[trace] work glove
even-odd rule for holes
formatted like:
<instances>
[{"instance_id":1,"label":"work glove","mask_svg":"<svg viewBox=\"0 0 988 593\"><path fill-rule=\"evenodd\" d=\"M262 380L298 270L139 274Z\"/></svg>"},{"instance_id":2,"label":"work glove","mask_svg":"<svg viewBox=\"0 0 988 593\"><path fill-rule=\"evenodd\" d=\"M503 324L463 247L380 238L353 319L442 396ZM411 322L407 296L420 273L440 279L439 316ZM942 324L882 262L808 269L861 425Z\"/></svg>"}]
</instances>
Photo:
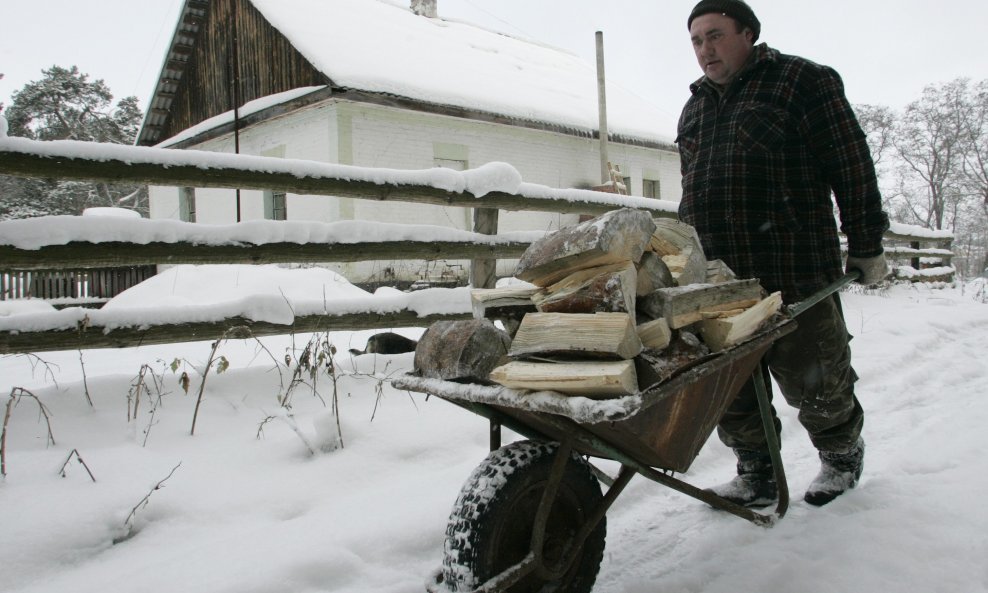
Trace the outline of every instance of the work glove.
<instances>
[{"instance_id":1,"label":"work glove","mask_svg":"<svg viewBox=\"0 0 988 593\"><path fill-rule=\"evenodd\" d=\"M876 256L859 258L859 257L848 256L846 262L845 270L849 272L854 269L860 270L861 276L856 282L865 285L871 285L876 284L885 278L890 272L884 253Z\"/></svg>"}]
</instances>

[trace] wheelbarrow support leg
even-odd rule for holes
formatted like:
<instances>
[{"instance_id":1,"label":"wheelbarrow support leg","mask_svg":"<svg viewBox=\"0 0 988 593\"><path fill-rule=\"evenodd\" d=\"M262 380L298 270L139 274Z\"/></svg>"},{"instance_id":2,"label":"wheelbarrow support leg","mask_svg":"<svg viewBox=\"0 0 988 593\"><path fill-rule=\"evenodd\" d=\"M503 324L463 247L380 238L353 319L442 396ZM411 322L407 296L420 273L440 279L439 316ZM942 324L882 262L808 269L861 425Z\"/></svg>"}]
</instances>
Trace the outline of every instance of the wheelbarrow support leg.
<instances>
[{"instance_id":1,"label":"wheelbarrow support leg","mask_svg":"<svg viewBox=\"0 0 988 593\"><path fill-rule=\"evenodd\" d=\"M762 422L778 488L779 497L775 513L778 518L782 518L787 511L789 504L789 491L782 460L780 443L771 412L771 403L769 399L761 363L756 366L752 376Z\"/></svg>"}]
</instances>

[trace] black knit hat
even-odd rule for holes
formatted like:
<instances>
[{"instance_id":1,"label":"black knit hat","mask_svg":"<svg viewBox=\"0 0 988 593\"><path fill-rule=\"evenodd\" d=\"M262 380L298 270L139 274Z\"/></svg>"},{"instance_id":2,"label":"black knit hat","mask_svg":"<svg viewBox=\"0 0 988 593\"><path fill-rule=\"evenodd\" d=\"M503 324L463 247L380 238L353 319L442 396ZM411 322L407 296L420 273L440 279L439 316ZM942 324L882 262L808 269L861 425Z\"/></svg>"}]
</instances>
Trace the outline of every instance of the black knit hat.
<instances>
[{"instance_id":1,"label":"black knit hat","mask_svg":"<svg viewBox=\"0 0 988 593\"><path fill-rule=\"evenodd\" d=\"M720 13L735 19L743 26L750 28L753 34L753 41L757 41L760 34L760 23L753 11L743 0L701 0L693 9L688 20L688 30L696 17L710 13Z\"/></svg>"}]
</instances>

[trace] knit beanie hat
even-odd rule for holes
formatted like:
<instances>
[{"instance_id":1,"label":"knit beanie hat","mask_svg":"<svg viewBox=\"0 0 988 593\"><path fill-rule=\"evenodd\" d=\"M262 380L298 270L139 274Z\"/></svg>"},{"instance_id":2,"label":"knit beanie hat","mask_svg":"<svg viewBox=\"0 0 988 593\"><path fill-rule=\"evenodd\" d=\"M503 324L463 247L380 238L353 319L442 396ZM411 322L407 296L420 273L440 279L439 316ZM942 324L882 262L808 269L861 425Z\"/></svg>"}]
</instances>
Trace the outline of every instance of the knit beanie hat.
<instances>
[{"instance_id":1,"label":"knit beanie hat","mask_svg":"<svg viewBox=\"0 0 988 593\"><path fill-rule=\"evenodd\" d=\"M688 30L696 17L710 13L720 13L735 19L743 26L750 28L753 34L753 41L757 41L760 34L760 23L753 11L743 0L701 0L693 9L688 20Z\"/></svg>"}]
</instances>

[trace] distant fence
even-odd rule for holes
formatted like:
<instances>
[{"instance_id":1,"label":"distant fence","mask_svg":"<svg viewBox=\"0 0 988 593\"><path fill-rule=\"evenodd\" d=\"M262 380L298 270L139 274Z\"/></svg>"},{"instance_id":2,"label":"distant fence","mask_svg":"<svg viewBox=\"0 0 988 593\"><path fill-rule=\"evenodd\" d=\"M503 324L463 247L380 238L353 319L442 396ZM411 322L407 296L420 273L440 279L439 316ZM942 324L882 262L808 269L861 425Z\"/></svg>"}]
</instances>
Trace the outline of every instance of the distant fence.
<instances>
[{"instance_id":1,"label":"distant fence","mask_svg":"<svg viewBox=\"0 0 988 593\"><path fill-rule=\"evenodd\" d=\"M0 244L0 265L7 270L82 270L89 274L102 269L141 267L153 268L154 264L236 264L349 262L353 261L471 259L470 283L477 288L494 286L496 259L518 258L531 243L498 234L498 211L535 211L597 215L622 206L643 209L658 217L676 218L675 206L655 200L583 190L556 190L544 187L513 193L490 191L482 197L432 186L356 179L336 173L313 173L313 163L272 158L215 155L207 165L173 150L114 146L100 150L79 149L82 143L48 143L9 139L0 142L0 174L80 180L113 180L181 187L273 189L294 193L472 208L474 231L467 239L440 242L431 238L355 243L278 243L254 244L247 240L221 245L177 241L137 243L92 240L27 249ZM0 330L0 354L83 348L103 348L217 339L232 328L246 328L253 337L330 329L335 331L425 325L441 318L469 318L469 314L419 316L408 310L391 313L357 313L297 317L292 325L265 323L239 318L216 322L118 328L101 327L87 322L71 329L38 331ZM924 258L935 258L949 266L950 251L942 247L942 240L904 234L889 234L892 243L905 241L910 247L889 246L890 258L913 259L919 272ZM305 168L303 176L290 172L293 166Z\"/></svg>"},{"instance_id":2,"label":"distant fence","mask_svg":"<svg viewBox=\"0 0 988 593\"><path fill-rule=\"evenodd\" d=\"M948 237L929 236L918 229L915 235L902 232L887 232L883 240L886 256L893 268L894 278L916 282L950 282L954 280L955 271L952 265L952 238Z\"/></svg>"},{"instance_id":3,"label":"distant fence","mask_svg":"<svg viewBox=\"0 0 988 593\"><path fill-rule=\"evenodd\" d=\"M77 300L88 303L100 303L116 296L156 274L156 265L145 265L122 268L85 270L22 270L0 271L0 301L29 298L36 298L48 300Z\"/></svg>"}]
</instances>

